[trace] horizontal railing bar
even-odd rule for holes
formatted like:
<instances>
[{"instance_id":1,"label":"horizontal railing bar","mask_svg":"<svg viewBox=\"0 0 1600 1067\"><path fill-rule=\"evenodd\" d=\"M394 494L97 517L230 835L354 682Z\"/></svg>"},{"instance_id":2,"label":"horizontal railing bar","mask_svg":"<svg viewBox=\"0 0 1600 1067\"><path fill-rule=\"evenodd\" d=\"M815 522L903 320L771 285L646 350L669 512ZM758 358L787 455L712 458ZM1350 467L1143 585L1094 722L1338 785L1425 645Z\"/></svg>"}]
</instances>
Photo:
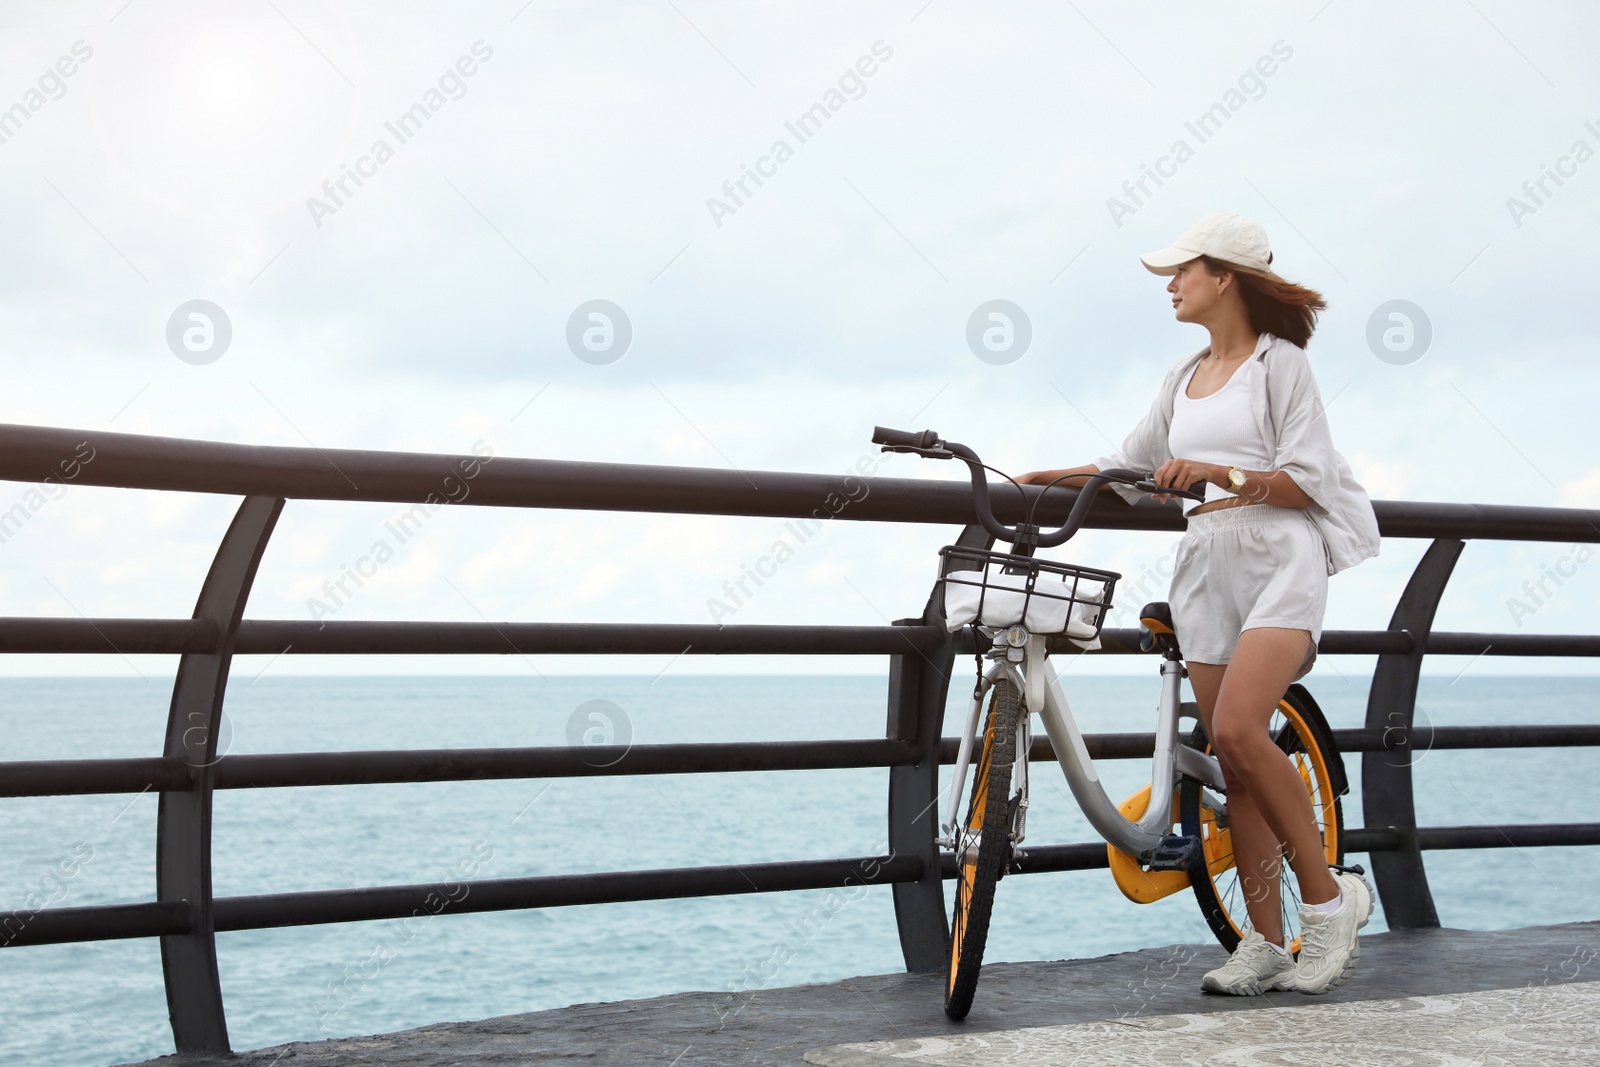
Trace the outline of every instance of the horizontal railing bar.
<instances>
[{"instance_id":1,"label":"horizontal railing bar","mask_svg":"<svg viewBox=\"0 0 1600 1067\"><path fill-rule=\"evenodd\" d=\"M619 746L575 746L254 754L223 756L215 764L215 788L269 788L514 779L890 767L915 762L914 742L884 739L702 743ZM192 782L192 769L177 758L145 757L126 759L0 761L0 797L60 796L187 790ZM1600 746L1600 724L1446 726L1414 728L1409 738L1392 729L1360 728L1333 730L1341 754L1386 750L1481 749ZM1083 735L1087 750L1094 759L1141 759L1153 756L1154 733L1095 733ZM1052 763L1056 756L1048 738L1035 736L1029 749L1032 762ZM959 741L954 737L940 740L940 763L954 764Z\"/></svg>"},{"instance_id":2,"label":"horizontal railing bar","mask_svg":"<svg viewBox=\"0 0 1600 1067\"><path fill-rule=\"evenodd\" d=\"M1086 749L1091 757L1098 760L1149 758L1154 754L1154 733L1095 733L1083 735ZM1055 751L1048 737L1036 736L1030 741L1029 762L1052 763L1056 761ZM953 765L956 761L960 738L948 737L940 739L940 765Z\"/></svg>"},{"instance_id":3,"label":"horizontal railing bar","mask_svg":"<svg viewBox=\"0 0 1600 1067\"><path fill-rule=\"evenodd\" d=\"M52 653L207 654L216 651L219 630L210 619L149 619L61 617L0 617L0 653Z\"/></svg>"},{"instance_id":4,"label":"horizontal railing bar","mask_svg":"<svg viewBox=\"0 0 1600 1067\"><path fill-rule=\"evenodd\" d=\"M1474 750L1545 747L1579 747L1600 745L1600 724L1557 724L1434 726L1413 723L1408 737L1395 728L1358 728L1333 730L1340 753L1411 749L1420 752L1431 750Z\"/></svg>"},{"instance_id":5,"label":"horizontal railing bar","mask_svg":"<svg viewBox=\"0 0 1600 1067\"><path fill-rule=\"evenodd\" d=\"M138 793L149 791L186 791L194 781L193 770L180 759L164 757L138 757L117 759L43 760L0 762L0 797L28 797Z\"/></svg>"},{"instance_id":6,"label":"horizontal railing bar","mask_svg":"<svg viewBox=\"0 0 1600 1067\"><path fill-rule=\"evenodd\" d=\"M213 905L216 929L232 931L397 918L442 913L452 914L855 886L917 881L922 875L922 859L910 856L872 856L866 857L466 881L216 898ZM1 947L188 933L191 914L186 904L152 902L0 913Z\"/></svg>"},{"instance_id":7,"label":"horizontal railing bar","mask_svg":"<svg viewBox=\"0 0 1600 1067\"><path fill-rule=\"evenodd\" d=\"M1376 630L1325 630L1318 644L1319 654L1404 654L1413 650L1414 640L1410 634L1402 631ZM1140 630L1135 627L1104 627L1100 633L1101 647L1091 655L1154 655L1139 648ZM1054 654L1074 655L1082 651L1080 647L1061 635L1046 638L1047 649ZM964 629L956 635L956 650L958 654L970 655L975 649L971 629ZM986 650L989 644L985 641L979 641Z\"/></svg>"},{"instance_id":8,"label":"horizontal railing bar","mask_svg":"<svg viewBox=\"0 0 1600 1067\"><path fill-rule=\"evenodd\" d=\"M782 654L885 655L911 651L932 655L945 637L939 626L717 625L704 624L246 620L240 624L236 654ZM216 651L217 628L208 620L35 617L0 617L0 653L40 653L204 654ZM1431 654L1530 656L1600 656L1600 636L1435 632L1429 636L1425 651ZM1401 630L1328 630L1318 643L1321 654L1404 654L1412 650L1413 638ZM1140 649L1138 628L1104 628L1098 654L1145 654ZM973 631L964 628L954 638L957 655L973 652ZM1079 647L1058 636L1047 641L1052 652L1074 654Z\"/></svg>"},{"instance_id":9,"label":"horizontal railing bar","mask_svg":"<svg viewBox=\"0 0 1600 1067\"><path fill-rule=\"evenodd\" d=\"M0 479L33 482L59 478L59 463L92 448L93 460L78 464L73 484L273 497L382 502L428 506L458 505L583 510L934 523L961 526L975 518L971 485L966 479L868 478L858 473L820 474L438 454L247 445L103 432L0 424ZM1101 494L1085 526L1181 530L1184 523L1177 505L1133 507L1109 493ZM1038 509L1042 521L1064 521L1079 490L1058 487ZM1004 522L1021 519L1037 489L1027 488L1027 500L1015 493L996 494L994 509ZM1552 537L1570 539L1564 524L1553 528ZM875 472L883 460L879 456L868 469Z\"/></svg>"},{"instance_id":10,"label":"horizontal railing bar","mask_svg":"<svg viewBox=\"0 0 1600 1067\"><path fill-rule=\"evenodd\" d=\"M910 882L921 878L922 860L909 855L853 858L468 881L218 898L213 904L217 930L232 931L398 918L445 913L468 913ZM0 947L158 936L188 932L191 915L186 904L150 902L0 913ZM1600 823L1419 827L1414 834L1422 849L1583 846L1600 844ZM1108 866L1103 841L1026 847L1024 859L1012 866L1014 874L1091 869ZM1399 829L1354 827L1345 829L1345 853L1367 853L1401 849L1405 833ZM941 852L942 877L954 878L954 856Z\"/></svg>"},{"instance_id":11,"label":"horizontal railing bar","mask_svg":"<svg viewBox=\"0 0 1600 1067\"><path fill-rule=\"evenodd\" d=\"M944 634L934 626L748 625L598 623L357 622L278 620L246 620L240 624L235 650L239 654L571 654L690 654L886 655L936 652Z\"/></svg>"},{"instance_id":12,"label":"horizontal railing bar","mask_svg":"<svg viewBox=\"0 0 1600 1067\"><path fill-rule=\"evenodd\" d=\"M507 779L870 768L915 763L917 752L913 742L884 739L714 743L554 748L418 750L228 756L218 762L215 785L218 789L292 787Z\"/></svg>"},{"instance_id":13,"label":"horizontal railing bar","mask_svg":"<svg viewBox=\"0 0 1600 1067\"><path fill-rule=\"evenodd\" d=\"M1384 750L1485 749L1600 746L1600 724L1571 724L1537 725L1507 725L1414 727L1409 738L1394 728L1364 728L1332 730L1341 755ZM1083 736L1092 759L1134 759L1154 756L1154 733L1096 733ZM1030 742L1029 757L1032 762L1055 762L1056 756L1049 738L1036 736ZM941 739L940 760L944 765L954 764L960 739L951 737Z\"/></svg>"},{"instance_id":14,"label":"horizontal railing bar","mask_svg":"<svg viewBox=\"0 0 1600 1067\"><path fill-rule=\"evenodd\" d=\"M1345 829L1343 848L1346 853L1367 853L1395 851L1405 848L1405 836L1400 830L1390 827L1375 828L1354 827Z\"/></svg>"},{"instance_id":15,"label":"horizontal railing bar","mask_svg":"<svg viewBox=\"0 0 1600 1067\"><path fill-rule=\"evenodd\" d=\"M1024 857L1011 863L1010 872L1020 874L1104 868L1110 866L1105 842L1061 845L1024 846ZM954 853L946 853L941 858L942 868L947 859L951 867L944 877L954 878Z\"/></svg>"},{"instance_id":16,"label":"horizontal railing bar","mask_svg":"<svg viewBox=\"0 0 1600 1067\"><path fill-rule=\"evenodd\" d=\"M1421 849L1466 849L1475 848L1584 846L1600 844L1600 823L1526 824L1501 826L1420 827L1415 833Z\"/></svg>"},{"instance_id":17,"label":"horizontal railing bar","mask_svg":"<svg viewBox=\"0 0 1600 1067\"><path fill-rule=\"evenodd\" d=\"M0 912L0 948L185 934L191 930L192 911L186 902L173 902L148 902Z\"/></svg>"},{"instance_id":18,"label":"horizontal railing bar","mask_svg":"<svg viewBox=\"0 0 1600 1067\"><path fill-rule=\"evenodd\" d=\"M945 635L934 626L755 625L495 622L250 620L241 622L234 651L239 654L689 654L891 655L912 652L930 654L937 650ZM0 653L210 653L216 651L216 626L205 620L47 618L0 618Z\"/></svg>"},{"instance_id":19,"label":"horizontal railing bar","mask_svg":"<svg viewBox=\"0 0 1600 1067\"><path fill-rule=\"evenodd\" d=\"M1507 826L1468 826L1419 828L1416 833L1420 848L1432 850L1475 848L1580 846L1600 844L1600 823L1575 823L1571 824L1523 824ZM1085 842L1064 845L1024 846L1024 858L1011 864L1010 873L1019 874L1107 868L1109 863L1105 842ZM1365 853L1400 850L1403 846L1403 832L1397 829L1352 827L1345 830L1345 853ZM942 878L955 878L956 868L953 852L941 852Z\"/></svg>"},{"instance_id":20,"label":"horizontal railing bar","mask_svg":"<svg viewBox=\"0 0 1600 1067\"><path fill-rule=\"evenodd\" d=\"M220 789L294 787L488 780L888 767L916 761L916 746L910 741L875 738L813 741L698 743L621 746L558 746L514 748L285 753L222 756L215 762L214 787ZM187 790L193 773L180 759L159 757L115 760L20 761L0 764L0 797L14 797Z\"/></svg>"},{"instance_id":21,"label":"horizontal railing bar","mask_svg":"<svg viewBox=\"0 0 1600 1067\"><path fill-rule=\"evenodd\" d=\"M1426 653L1431 654L1510 656L1600 656L1600 635L1475 633L1463 632L1433 631L1426 642Z\"/></svg>"},{"instance_id":22,"label":"horizontal railing bar","mask_svg":"<svg viewBox=\"0 0 1600 1067\"><path fill-rule=\"evenodd\" d=\"M1600 635L1547 634L1512 634L1432 631L1425 642L1425 653L1435 655L1542 656L1600 656ZM1408 632L1384 630L1324 630L1318 645L1319 655L1350 655L1405 654L1413 651L1414 641ZM1138 629L1106 627L1101 632L1101 648L1092 654L1141 654ZM1064 637L1047 638L1047 646L1052 653L1075 654L1081 649ZM957 635L957 653L971 654L974 646L968 630Z\"/></svg>"},{"instance_id":23,"label":"horizontal railing bar","mask_svg":"<svg viewBox=\"0 0 1600 1067\"><path fill-rule=\"evenodd\" d=\"M880 856L687 868L530 877L219 898L213 903L217 930L228 931L397 918L442 912L467 913L797 890L917 881L922 876L922 860L912 856Z\"/></svg>"},{"instance_id":24,"label":"horizontal railing bar","mask_svg":"<svg viewBox=\"0 0 1600 1067\"><path fill-rule=\"evenodd\" d=\"M966 525L974 519L973 490L965 478L918 479L619 464L458 455L252 445L0 423L0 479L29 482L59 480L62 462L75 459L74 484L272 497L539 508L909 522ZM1600 542L1600 510L1503 505L1374 500L1380 534L1389 537L1465 537L1510 540ZM1178 503L1129 505L1113 494L1100 493L1085 527L1182 530L1185 523ZM1041 489L1029 486L995 494L994 509L1003 522L1023 518ZM1049 525L1064 520L1079 490L1059 486L1040 505L1035 519ZM883 462L875 455L870 471Z\"/></svg>"},{"instance_id":25,"label":"horizontal railing bar","mask_svg":"<svg viewBox=\"0 0 1600 1067\"><path fill-rule=\"evenodd\" d=\"M1024 857L1019 860L1013 859L1009 867L1009 874L1045 873L1105 868L1109 866L1106 842L1101 841L1058 845L1023 846ZM957 870L954 852L940 851L941 877L947 881L956 877Z\"/></svg>"}]
</instances>

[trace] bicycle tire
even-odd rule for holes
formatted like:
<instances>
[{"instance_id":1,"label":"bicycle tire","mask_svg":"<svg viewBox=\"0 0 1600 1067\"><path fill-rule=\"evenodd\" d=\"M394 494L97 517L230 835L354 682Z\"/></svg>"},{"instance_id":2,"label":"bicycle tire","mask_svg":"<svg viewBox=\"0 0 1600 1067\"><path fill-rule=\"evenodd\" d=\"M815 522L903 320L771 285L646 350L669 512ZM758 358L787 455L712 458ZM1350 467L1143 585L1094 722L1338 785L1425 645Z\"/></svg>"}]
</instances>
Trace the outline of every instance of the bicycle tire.
<instances>
[{"instance_id":1,"label":"bicycle tire","mask_svg":"<svg viewBox=\"0 0 1600 1067\"><path fill-rule=\"evenodd\" d=\"M966 821L957 829L955 894L952 914L944 1011L951 1020L961 1020L968 1014L975 993L991 917L995 889L1011 859L1010 792L1021 698L1013 682L1002 679L992 689L983 733L981 753L973 770ZM975 833L979 840L975 851L966 844Z\"/></svg>"},{"instance_id":2,"label":"bicycle tire","mask_svg":"<svg viewBox=\"0 0 1600 1067\"><path fill-rule=\"evenodd\" d=\"M1340 796L1347 788L1341 760L1331 729L1310 694L1296 684L1281 699L1268 724L1269 731L1305 783L1328 864L1343 864L1344 830ZM1200 783L1186 776L1179 781L1179 808L1183 834L1201 837L1205 868L1190 871L1190 883L1201 911L1218 942L1232 954L1250 923L1226 825L1219 825L1212 807L1204 803ZM1287 944L1291 953L1299 952L1297 879L1289 864L1280 860L1280 901ZM1210 744L1202 724L1196 724L1189 745L1209 754Z\"/></svg>"}]
</instances>

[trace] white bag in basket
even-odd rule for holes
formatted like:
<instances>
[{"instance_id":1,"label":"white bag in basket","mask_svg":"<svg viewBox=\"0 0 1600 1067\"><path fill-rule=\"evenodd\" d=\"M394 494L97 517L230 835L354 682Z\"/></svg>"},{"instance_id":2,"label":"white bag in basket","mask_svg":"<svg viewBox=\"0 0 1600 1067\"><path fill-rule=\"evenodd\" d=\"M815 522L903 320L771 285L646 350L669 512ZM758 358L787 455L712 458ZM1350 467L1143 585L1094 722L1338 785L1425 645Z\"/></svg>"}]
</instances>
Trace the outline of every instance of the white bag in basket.
<instances>
[{"instance_id":1,"label":"white bag in basket","mask_svg":"<svg viewBox=\"0 0 1600 1067\"><path fill-rule=\"evenodd\" d=\"M1020 623L1035 634L1059 634L1085 641L1098 636L1097 629L1105 588L1103 582L1087 577L1076 577L1076 593L1079 598L1095 602L1087 604L1064 599L1073 593L1073 578L1045 571L1038 574L1031 598L1026 593L1027 573L1005 574L1003 563L989 565L986 591L980 583L978 571L952 571L944 584L947 631L953 632L974 621L986 626L1003 627ZM981 597L983 608L982 619L977 616ZM1023 610L1025 598L1027 602L1026 619Z\"/></svg>"}]
</instances>

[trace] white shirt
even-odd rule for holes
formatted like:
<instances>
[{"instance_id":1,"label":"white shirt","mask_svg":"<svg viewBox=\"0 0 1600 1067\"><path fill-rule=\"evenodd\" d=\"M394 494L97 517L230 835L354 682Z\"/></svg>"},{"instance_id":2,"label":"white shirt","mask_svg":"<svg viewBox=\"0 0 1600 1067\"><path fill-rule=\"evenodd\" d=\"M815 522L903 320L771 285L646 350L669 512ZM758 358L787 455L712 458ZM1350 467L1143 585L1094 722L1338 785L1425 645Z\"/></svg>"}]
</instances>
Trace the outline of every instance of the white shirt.
<instances>
[{"instance_id":1,"label":"white shirt","mask_svg":"<svg viewBox=\"0 0 1600 1067\"><path fill-rule=\"evenodd\" d=\"M1263 331L1254 352L1234 374L1247 376L1254 419L1274 458L1270 470L1286 470L1299 488L1313 500L1306 510L1324 537L1330 575L1378 554L1381 542L1376 517L1366 491L1354 478L1347 461L1335 448L1314 374L1302 347ZM1210 351L1210 346L1171 364L1148 414L1129 434L1120 450L1094 461L1098 469L1120 468L1152 472L1173 457L1168 441L1178 387L1188 371ZM1131 504L1147 494L1126 485L1113 483L1112 489Z\"/></svg>"},{"instance_id":2,"label":"white shirt","mask_svg":"<svg viewBox=\"0 0 1600 1067\"><path fill-rule=\"evenodd\" d=\"M1247 377L1241 373L1244 363L1235 368L1223 386L1214 392L1198 398L1188 396L1190 385L1201 363L1196 362L1177 390L1168 436L1169 451L1174 456L1253 471L1271 470L1272 458L1253 415ZM1207 480L1205 484L1205 503L1238 494ZM1180 498L1186 515L1203 502Z\"/></svg>"}]
</instances>

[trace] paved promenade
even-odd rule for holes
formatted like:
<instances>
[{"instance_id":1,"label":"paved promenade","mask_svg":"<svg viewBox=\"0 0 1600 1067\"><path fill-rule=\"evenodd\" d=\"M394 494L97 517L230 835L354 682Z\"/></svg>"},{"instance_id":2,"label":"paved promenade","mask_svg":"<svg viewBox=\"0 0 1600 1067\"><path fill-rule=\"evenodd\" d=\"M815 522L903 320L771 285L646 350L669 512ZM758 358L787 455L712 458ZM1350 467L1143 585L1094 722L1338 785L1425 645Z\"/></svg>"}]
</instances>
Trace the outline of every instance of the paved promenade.
<instances>
[{"instance_id":1,"label":"paved promenade","mask_svg":"<svg viewBox=\"0 0 1600 1067\"><path fill-rule=\"evenodd\" d=\"M1415 1067L1495 1067L1499 1065L1600 1064L1600 922L1481 932L1451 930L1392 932L1362 937L1362 961L1351 982L1319 998L1281 991L1254 998L1220 997L1199 993L1200 975L1226 958L1216 943L1160 947L1090 959L986 966L973 1010L965 1024L952 1024L941 1014L940 977L897 974L739 994L691 992L632 1002L593 1004L466 1023L441 1024L388 1035L285 1045L224 1059L167 1057L148 1064L232 1067L423 1067L576 1063L630 1067L805 1067L962 1067L989 1063L1020 1067L1108 1064L1406 1064Z\"/></svg>"}]
</instances>

